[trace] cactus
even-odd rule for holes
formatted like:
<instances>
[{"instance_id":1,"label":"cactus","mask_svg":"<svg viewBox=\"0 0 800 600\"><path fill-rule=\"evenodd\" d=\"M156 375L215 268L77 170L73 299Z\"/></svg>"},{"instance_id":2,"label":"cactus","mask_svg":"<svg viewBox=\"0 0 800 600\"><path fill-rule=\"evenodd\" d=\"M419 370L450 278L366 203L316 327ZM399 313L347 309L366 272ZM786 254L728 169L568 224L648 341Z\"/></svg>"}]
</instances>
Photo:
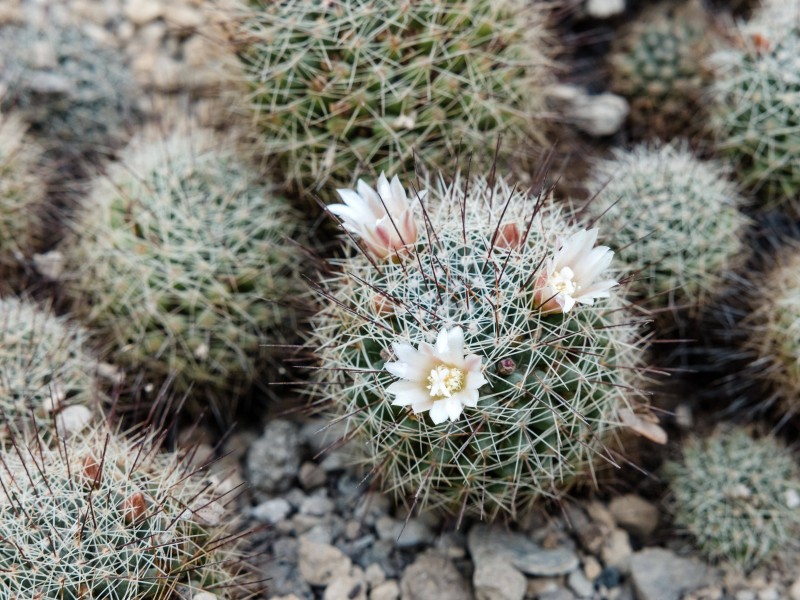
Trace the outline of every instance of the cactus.
<instances>
[{"instance_id":1,"label":"cactus","mask_svg":"<svg viewBox=\"0 0 800 600\"><path fill-rule=\"evenodd\" d=\"M637 364L644 342L618 296L608 291L617 281L592 282L609 264L612 252L604 247L591 248L597 233L569 224L560 208L512 188L500 177L494 185L483 179L439 185L424 202L422 191L406 199L400 182L381 179L376 192L362 181L356 191L340 192L348 205L331 206L364 251L331 262L336 271L323 279L318 291L326 301L314 319L308 346L315 349L319 367L310 397L334 419L346 423L346 439L357 438L363 461L397 499L413 497L419 508L440 508L460 514L515 517L542 497L558 497L570 484L593 468L592 461L604 454L605 442L626 423L638 422ZM370 211L359 226L357 210L379 198L388 212L376 222Z\"/></svg>"},{"instance_id":2,"label":"cactus","mask_svg":"<svg viewBox=\"0 0 800 600\"><path fill-rule=\"evenodd\" d=\"M665 467L673 499L672 506L676 523L692 535L701 551L711 559L733 562L750 569L779 551L788 549L795 542L800 531L800 471L791 452L774 438L754 439L743 429L719 430L706 439L691 439L684 444L682 461L669 463Z\"/></svg>"},{"instance_id":3,"label":"cactus","mask_svg":"<svg viewBox=\"0 0 800 600\"><path fill-rule=\"evenodd\" d=\"M795 243L789 245L776 260L775 264L751 298L752 312L740 323L747 336L745 346L752 361L751 371L771 389L772 399L776 399L784 414L793 415L800 411L798 400L800 396L800 247Z\"/></svg>"},{"instance_id":4,"label":"cactus","mask_svg":"<svg viewBox=\"0 0 800 600\"><path fill-rule=\"evenodd\" d=\"M263 134L259 142L267 153L275 156L287 183L295 187L322 189L327 180L339 185L352 185L360 175L371 179L381 172L413 172L415 161L430 167L451 169L460 155L463 166L472 154L473 170L492 161L493 152L485 152L485 141L503 137L506 155L530 140L544 147L544 87L552 81L554 40L547 31L545 5L521 0L425 0L417 2L386 0L356 0L334 3L315 0L259 1L243 21L240 53L252 92L253 109Z\"/></svg>"},{"instance_id":5,"label":"cactus","mask_svg":"<svg viewBox=\"0 0 800 600\"><path fill-rule=\"evenodd\" d=\"M800 164L797 159L800 148L800 67L796 59L800 51L800 2L793 1L768 3L748 24L739 26L738 45L715 53L711 58L715 74L711 90L713 97L712 124L719 151L737 162L736 174L744 185L759 192L762 202L769 208L787 206L796 214L800 214Z\"/></svg>"},{"instance_id":6,"label":"cactus","mask_svg":"<svg viewBox=\"0 0 800 600\"><path fill-rule=\"evenodd\" d=\"M97 363L86 350L87 334L81 327L39 308L30 302L9 298L0 299L0 418L0 442L6 437L9 431L29 429L33 423L48 438L47 431L57 429L63 433L73 432L85 426L100 409L100 394L96 377Z\"/></svg>"},{"instance_id":7,"label":"cactus","mask_svg":"<svg viewBox=\"0 0 800 600\"><path fill-rule=\"evenodd\" d=\"M666 139L679 135L685 136L702 124L703 94L710 75L701 63L711 47L708 19L702 8L692 1L678 7L664 3L655 6L620 31L615 40L610 59L612 81L610 89L628 98L631 108L629 118L634 129L642 137L658 136Z\"/></svg>"},{"instance_id":8,"label":"cactus","mask_svg":"<svg viewBox=\"0 0 800 600\"><path fill-rule=\"evenodd\" d=\"M727 171L719 163L698 160L682 143L663 144L638 145L630 151L615 150L612 158L596 162L588 187L595 195L587 210L594 216L603 215L604 222L615 234L614 240L619 248L619 257L636 276L630 287L632 295L651 299L658 306L689 305L693 310L705 305L725 288L726 274L742 265L748 255L744 237L750 220L738 210L746 203L733 184L727 180Z\"/></svg>"},{"instance_id":9,"label":"cactus","mask_svg":"<svg viewBox=\"0 0 800 600\"><path fill-rule=\"evenodd\" d=\"M61 160L88 159L109 154L125 141L128 129L135 121L137 115L134 79L120 51L97 42L80 29L52 22L47 28L19 27L4 27L0 36L0 84L7 90L0 100L0 110L17 109L31 125L31 133L36 135L51 157Z\"/></svg>"},{"instance_id":10,"label":"cactus","mask_svg":"<svg viewBox=\"0 0 800 600\"><path fill-rule=\"evenodd\" d=\"M28 140L25 135L26 128L17 115L7 116L0 114L0 275L5 279L21 259L32 254L42 233L40 211L44 203L45 195L45 188L39 169L42 150L38 145Z\"/></svg>"},{"instance_id":11,"label":"cactus","mask_svg":"<svg viewBox=\"0 0 800 600\"><path fill-rule=\"evenodd\" d=\"M280 324L293 322L292 309L279 305L295 289L293 274L297 261L293 246L284 242L294 234L293 216L286 203L260 182L250 167L238 160L232 148L208 131L198 130L189 135L176 134L156 142L144 135L133 142L104 178L97 180L87 202L71 226L72 237L64 249L69 275L66 282L77 311L108 344L107 351L120 366L143 367L152 377L163 378L174 374L176 390L194 389L198 398L204 394L225 421L238 396L255 381L261 362L272 356L266 344Z\"/></svg>"},{"instance_id":12,"label":"cactus","mask_svg":"<svg viewBox=\"0 0 800 600\"><path fill-rule=\"evenodd\" d=\"M4 454L0 474L0 588L12 592L11 598L114 598L120 600L155 600L199 598L201 592L230 589L243 578L233 568L241 563L235 547L234 522L228 504L234 499L174 453L158 453L160 436L140 435L130 440L103 425L83 435L59 441L56 448L19 440ZM231 598L220 591L216 598Z\"/></svg>"}]
</instances>

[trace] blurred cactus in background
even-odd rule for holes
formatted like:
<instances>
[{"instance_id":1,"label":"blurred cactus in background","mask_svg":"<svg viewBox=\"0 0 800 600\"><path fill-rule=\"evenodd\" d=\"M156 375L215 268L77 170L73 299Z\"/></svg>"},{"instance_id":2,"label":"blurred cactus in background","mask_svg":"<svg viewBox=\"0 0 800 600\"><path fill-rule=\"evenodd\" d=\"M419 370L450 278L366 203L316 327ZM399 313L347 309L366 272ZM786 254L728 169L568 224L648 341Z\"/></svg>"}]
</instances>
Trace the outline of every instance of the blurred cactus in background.
<instances>
[{"instance_id":1,"label":"blurred cactus in background","mask_svg":"<svg viewBox=\"0 0 800 600\"><path fill-rule=\"evenodd\" d=\"M140 137L129 146L104 177L97 179L89 197L72 224L72 236L64 249L70 274L66 284L77 314L93 326L107 346L107 355L121 366L143 369L158 379L174 375L176 390L194 389L196 399L207 395L218 417L227 422L238 398L265 369L272 352L266 345L278 341L277 328L293 325L292 295L297 286L293 274L299 258L290 240L295 234L296 220L286 203L260 181L254 170L236 156L231 145L207 131L195 131L188 135L177 133L166 139Z\"/></svg>"},{"instance_id":2,"label":"blurred cactus in background","mask_svg":"<svg viewBox=\"0 0 800 600\"><path fill-rule=\"evenodd\" d=\"M727 178L727 172L720 163L698 160L684 143L677 142L670 144L658 143L638 146L629 151L615 150L611 158L596 162L588 187L594 196L587 209L590 215L600 218L613 233L620 259L635 276L630 286L632 295L649 300L651 308L686 305L694 310L703 306L725 289L726 276L746 262L747 254L744 239L749 220L739 209L746 203L735 186Z\"/></svg>"},{"instance_id":3,"label":"blurred cactus in background","mask_svg":"<svg viewBox=\"0 0 800 600\"><path fill-rule=\"evenodd\" d=\"M238 39L252 92L252 108L262 133L259 144L266 154L275 156L286 182L294 187L321 189L328 180L337 185L353 185L358 177L374 178L381 172L413 173L415 162L433 169L452 169L458 156L465 167L471 155L475 169L490 166L494 152L485 147L503 136L503 156L521 152L522 144L531 143L540 149L549 145L545 123L544 90L553 80L555 38L547 30L547 4L516 0L425 0L417 2L386 0L356 0L335 3L304 0L280 2L253 2Z\"/></svg>"}]
</instances>

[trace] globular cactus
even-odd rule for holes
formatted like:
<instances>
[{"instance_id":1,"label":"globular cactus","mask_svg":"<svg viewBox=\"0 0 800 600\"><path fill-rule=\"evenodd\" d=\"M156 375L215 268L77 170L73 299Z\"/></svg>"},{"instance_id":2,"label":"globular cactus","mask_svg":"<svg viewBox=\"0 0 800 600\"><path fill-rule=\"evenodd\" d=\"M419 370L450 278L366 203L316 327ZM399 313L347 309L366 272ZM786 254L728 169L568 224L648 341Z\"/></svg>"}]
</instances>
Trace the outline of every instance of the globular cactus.
<instances>
[{"instance_id":1,"label":"globular cactus","mask_svg":"<svg viewBox=\"0 0 800 600\"><path fill-rule=\"evenodd\" d=\"M709 20L698 3L689 2L678 6L665 3L657 5L621 30L615 39L610 58L612 90L628 99L631 107L629 118L636 133L641 137L657 136L665 139L695 131L704 123L702 117L704 90L709 78L708 70L703 67L703 60L711 49Z\"/></svg>"},{"instance_id":2,"label":"globular cactus","mask_svg":"<svg viewBox=\"0 0 800 600\"><path fill-rule=\"evenodd\" d=\"M738 324L747 335L745 346L751 359L750 372L766 385L766 389L773 400L777 400L782 414L792 416L800 412L800 317L800 247L796 243L789 245L777 259L774 266L749 298L752 311Z\"/></svg>"},{"instance_id":3,"label":"globular cactus","mask_svg":"<svg viewBox=\"0 0 800 600\"><path fill-rule=\"evenodd\" d=\"M289 240L295 232L293 215L286 202L261 182L251 167L238 159L232 145L201 129L188 135L176 133L167 139L150 139L146 134L133 142L103 178L97 180L90 195L71 227L73 235L64 248L67 261L67 286L76 310L106 342L109 356L120 366L142 368L155 378L173 376L176 390L194 389L196 399L205 396L222 419L227 421L239 395L253 383L265 361L274 354L266 344L276 342L278 325L294 322L290 300L298 256Z\"/></svg>"},{"instance_id":4,"label":"globular cactus","mask_svg":"<svg viewBox=\"0 0 800 600\"><path fill-rule=\"evenodd\" d=\"M719 430L706 439L691 439L684 444L681 461L666 464L665 472L670 484L675 522L694 538L700 550L711 559L737 563L749 569L779 552L787 550L796 543L800 527L800 471L791 452L773 437L754 439L743 429Z\"/></svg>"},{"instance_id":5,"label":"globular cactus","mask_svg":"<svg viewBox=\"0 0 800 600\"><path fill-rule=\"evenodd\" d=\"M30 302L9 298L0 299L0 423L0 442L6 439L9 431L25 431L34 427L42 431L45 438L52 438L47 432L73 433L88 425L90 421L98 416L101 409L101 398L96 375L98 368L97 362L88 351L87 344L88 335L80 326L54 315Z\"/></svg>"},{"instance_id":6,"label":"globular cactus","mask_svg":"<svg viewBox=\"0 0 800 600\"><path fill-rule=\"evenodd\" d=\"M71 161L107 155L124 143L130 127L135 121L137 92L132 74L125 63L123 54L115 48L99 43L79 28L53 22L44 28L5 26L0 37L0 86L6 91L0 98L0 110L16 109L31 126L31 131L45 147L49 155L58 160Z\"/></svg>"},{"instance_id":7,"label":"globular cactus","mask_svg":"<svg viewBox=\"0 0 800 600\"><path fill-rule=\"evenodd\" d=\"M529 142L545 147L545 87L552 82L554 38L548 32L545 4L517 0L424 0L420 1L358 0L331 3L315 0L257 1L243 21L240 53L252 91L252 109L263 134L259 142L266 153L275 156L287 183L295 187L322 189L327 180L340 185L352 185L359 176L376 177L379 172L413 172L415 162L431 167L452 169L459 156L464 167L472 154L473 171L492 162L494 152L486 152L484 140L502 138L506 155Z\"/></svg>"},{"instance_id":8,"label":"globular cactus","mask_svg":"<svg viewBox=\"0 0 800 600\"><path fill-rule=\"evenodd\" d=\"M406 193L396 177L391 183L381 177L376 191L360 180L357 190L339 190L345 203L330 207L363 250L331 263L336 270L319 284L323 305L314 319L309 347L315 349L319 368L311 397L347 428L345 439L356 439L363 461L388 491L401 498L411 498L419 508L438 508L490 519L502 515L514 518L541 498L558 497L572 482L589 471L623 423L642 430L647 417L636 391L638 361L644 342L614 287L617 283L615 271L607 271L613 254L607 247L593 247L598 233L569 223L560 208L510 187L501 177L492 185L485 179L441 185L427 192Z\"/></svg>"},{"instance_id":9,"label":"globular cactus","mask_svg":"<svg viewBox=\"0 0 800 600\"><path fill-rule=\"evenodd\" d=\"M120 600L190 600L198 598L233 598L234 585L242 582L241 561L236 548L236 527L231 508L235 493L204 477L201 472L174 453L159 453L160 436L139 435L130 440L102 424L84 435L60 440L53 449L34 440L18 441L4 453L0 477L0 589L13 595L0 594L4 598L114 598Z\"/></svg>"},{"instance_id":10,"label":"globular cactus","mask_svg":"<svg viewBox=\"0 0 800 600\"><path fill-rule=\"evenodd\" d=\"M40 170L41 148L26 137L26 127L17 115L0 115L0 274L5 278L11 273L16 265L36 249L38 240L42 236L40 211L43 207L45 196L45 185Z\"/></svg>"},{"instance_id":11,"label":"globular cactus","mask_svg":"<svg viewBox=\"0 0 800 600\"><path fill-rule=\"evenodd\" d=\"M745 185L759 192L762 202L768 207L788 206L795 214L800 214L800 163L797 159L800 149L800 67L796 59L800 52L800 1L770 2L746 24L739 26L736 46L715 53L711 58L715 74L711 91L714 99L712 121L719 151L736 162L736 175Z\"/></svg>"},{"instance_id":12,"label":"globular cactus","mask_svg":"<svg viewBox=\"0 0 800 600\"><path fill-rule=\"evenodd\" d=\"M630 286L631 295L649 299L652 308L680 305L698 309L725 289L726 275L743 264L748 254L744 238L750 220L738 210L746 203L735 186L727 178L728 172L720 163L698 160L684 143L638 145L629 151L615 150L611 158L596 162L588 187L593 196L587 211L596 218L602 215L603 221L613 232L620 259L635 276Z\"/></svg>"}]
</instances>

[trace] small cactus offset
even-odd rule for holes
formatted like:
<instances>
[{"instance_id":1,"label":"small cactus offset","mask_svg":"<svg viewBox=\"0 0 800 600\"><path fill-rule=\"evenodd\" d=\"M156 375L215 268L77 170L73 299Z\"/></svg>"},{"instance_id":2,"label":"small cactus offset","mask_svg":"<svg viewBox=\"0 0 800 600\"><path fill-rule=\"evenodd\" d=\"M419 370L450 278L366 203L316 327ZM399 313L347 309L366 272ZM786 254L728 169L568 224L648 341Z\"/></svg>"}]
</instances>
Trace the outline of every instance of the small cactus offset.
<instances>
[{"instance_id":1,"label":"small cactus offset","mask_svg":"<svg viewBox=\"0 0 800 600\"><path fill-rule=\"evenodd\" d=\"M711 559L736 563L751 569L778 552L787 550L796 543L800 532L800 471L791 452L774 438L754 439L743 429L719 430L706 439L692 439L685 443L681 461L666 464L665 469L673 499L672 506L676 523L692 535L701 551Z\"/></svg>"},{"instance_id":2,"label":"small cactus offset","mask_svg":"<svg viewBox=\"0 0 800 600\"><path fill-rule=\"evenodd\" d=\"M6 439L9 431L24 431L35 425L47 439L51 437L47 432L56 430L63 434L78 432L100 413L100 393L96 376L98 364L87 351L87 333L79 326L39 308L31 302L8 298L0 299L0 417L0 442Z\"/></svg>"},{"instance_id":3,"label":"small cactus offset","mask_svg":"<svg viewBox=\"0 0 800 600\"><path fill-rule=\"evenodd\" d=\"M742 265L748 255L744 237L750 220L739 211L746 202L726 176L727 172L719 163L697 159L684 143L638 145L629 151L615 150L612 158L597 162L588 185L589 191L595 195L588 207L589 214L602 217L605 225L614 233L620 259L635 276L629 288L634 296L648 299L652 308L681 305L699 309L724 289L726 274Z\"/></svg>"},{"instance_id":4,"label":"small cactus offset","mask_svg":"<svg viewBox=\"0 0 800 600\"><path fill-rule=\"evenodd\" d=\"M277 2L258 0L245 19L241 33L242 57L252 91L253 110L263 133L261 146L277 159L287 183L295 187L321 189L327 180L336 185L352 185L359 176L374 178L382 171L413 172L415 162L435 168L451 169L460 155L463 166L471 154L474 168L491 162L493 152L485 152L484 141L502 136L509 152L530 141L544 147L544 87L552 81L554 41L546 28L545 4L516 0L352 0L345 2L322 2L318 0L292 0Z\"/></svg>"},{"instance_id":5,"label":"small cactus offset","mask_svg":"<svg viewBox=\"0 0 800 600\"><path fill-rule=\"evenodd\" d=\"M326 303L314 320L309 346L315 349L319 366L313 397L333 418L347 423L346 439L356 438L365 463L388 491L400 498L413 498L418 508L435 508L491 519L502 515L514 518L539 499L558 496L604 454L605 443L623 423L644 424L635 387L643 340L613 287L618 284L613 271L607 271L613 254L607 247L594 246L598 232L569 224L559 208L514 189L500 178L494 185L480 178L407 194L396 177L391 183L381 176L376 191L360 180L357 190L339 190L345 204L330 205L363 251L332 262L337 271L325 279L318 290Z\"/></svg>"},{"instance_id":6,"label":"small cactus offset","mask_svg":"<svg viewBox=\"0 0 800 600\"><path fill-rule=\"evenodd\" d=\"M0 478L0 590L13 592L10 598L113 598L119 600L191 600L198 597L233 598L234 585L242 581L241 560L235 547L235 520L228 505L234 501L235 491L223 493L222 484L210 481L174 453L159 453L159 437L141 434L130 440L103 425L87 433L60 441L52 450L32 440L19 440L4 453Z\"/></svg>"},{"instance_id":7,"label":"small cactus offset","mask_svg":"<svg viewBox=\"0 0 800 600\"><path fill-rule=\"evenodd\" d=\"M295 287L293 274L298 261L292 245L286 241L294 235L293 216L285 201L260 182L252 168L237 158L231 145L205 130L154 140L145 135L134 141L104 177L98 180L72 226L72 237L64 248L69 274L66 283L77 313L93 326L107 344L109 357L121 366L145 369L152 377L165 378L174 374L176 390L194 389L198 398L206 395L223 420L227 420L238 396L254 382L262 365L271 355L267 343L275 343L279 324L292 324L293 313L287 301Z\"/></svg>"},{"instance_id":8,"label":"small cactus offset","mask_svg":"<svg viewBox=\"0 0 800 600\"><path fill-rule=\"evenodd\" d=\"M697 113L703 109L704 89L710 75L701 64L711 47L708 19L699 3L689 2L679 6L666 3L658 4L618 33L611 53L611 89L629 99L631 109L629 117L634 130L642 137L654 136L669 138L697 130L704 120Z\"/></svg>"},{"instance_id":9,"label":"small cactus offset","mask_svg":"<svg viewBox=\"0 0 800 600\"><path fill-rule=\"evenodd\" d=\"M39 171L42 149L26 137L26 127L18 115L0 115L0 274L4 279L21 260L31 255L37 248L37 243L42 234L40 211L43 207L45 196L45 184Z\"/></svg>"},{"instance_id":10,"label":"small cactus offset","mask_svg":"<svg viewBox=\"0 0 800 600\"><path fill-rule=\"evenodd\" d=\"M60 160L86 159L108 155L125 142L129 127L135 122L137 111L135 105L137 94L133 75L125 64L123 54L117 49L97 42L79 28L53 22L45 30L32 27L4 27L0 36L0 85L7 89L0 99L0 110L16 109L31 126L31 131L44 146L50 156Z\"/></svg>"},{"instance_id":11,"label":"small cactus offset","mask_svg":"<svg viewBox=\"0 0 800 600\"><path fill-rule=\"evenodd\" d=\"M800 65L796 59L800 52L800 2L779 0L765 6L749 23L740 26L737 45L712 55L715 77L711 90L714 98L712 121L719 151L736 161L736 174L745 185L757 191L766 207L785 206L800 215L800 161L796 160L800 152Z\"/></svg>"},{"instance_id":12,"label":"small cactus offset","mask_svg":"<svg viewBox=\"0 0 800 600\"><path fill-rule=\"evenodd\" d=\"M748 336L746 346L752 359L751 371L762 381L767 384L772 398L777 399L782 413L790 415L800 414L800 246L792 243L783 253L750 300L753 310L740 324Z\"/></svg>"}]
</instances>

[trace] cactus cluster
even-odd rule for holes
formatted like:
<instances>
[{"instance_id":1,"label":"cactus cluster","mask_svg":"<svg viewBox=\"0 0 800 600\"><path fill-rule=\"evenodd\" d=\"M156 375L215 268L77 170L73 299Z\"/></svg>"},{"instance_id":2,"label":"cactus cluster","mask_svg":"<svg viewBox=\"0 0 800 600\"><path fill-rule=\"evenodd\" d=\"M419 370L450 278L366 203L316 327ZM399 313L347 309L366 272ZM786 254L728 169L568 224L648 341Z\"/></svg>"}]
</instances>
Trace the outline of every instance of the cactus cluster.
<instances>
[{"instance_id":1,"label":"cactus cluster","mask_svg":"<svg viewBox=\"0 0 800 600\"><path fill-rule=\"evenodd\" d=\"M782 409L786 414L793 415L800 412L800 328L800 246L794 244L785 249L750 300L753 310L740 324L748 336L746 345L752 358L752 372L768 384L772 397L778 399Z\"/></svg>"},{"instance_id":2,"label":"cactus cluster","mask_svg":"<svg viewBox=\"0 0 800 600\"><path fill-rule=\"evenodd\" d=\"M800 161L796 160L800 152L800 65L796 59L800 51L800 2L793 1L768 3L748 24L740 25L736 45L712 55L715 77L711 89L714 98L712 121L719 151L737 162L736 174L746 186L758 191L764 204L769 207L786 206L800 214Z\"/></svg>"},{"instance_id":3,"label":"cactus cluster","mask_svg":"<svg viewBox=\"0 0 800 600\"><path fill-rule=\"evenodd\" d=\"M26 126L17 115L0 115L0 273L4 278L21 259L29 255L36 249L37 241L42 235L39 212L44 204L45 187L39 168L42 152L41 148L26 137Z\"/></svg>"},{"instance_id":4,"label":"cactus cluster","mask_svg":"<svg viewBox=\"0 0 800 600\"><path fill-rule=\"evenodd\" d=\"M42 432L57 429L65 434L85 427L100 410L100 399L96 376L97 363L87 351L87 334L81 327L38 307L33 303L12 298L0 299L0 425L0 440L4 440L10 430L29 430L33 424Z\"/></svg>"},{"instance_id":5,"label":"cactus cluster","mask_svg":"<svg viewBox=\"0 0 800 600\"><path fill-rule=\"evenodd\" d=\"M30 440L24 443L20 440L3 456L0 480L0 581L1 597L9 598L113 598L121 600L197 599L204 592L221 600L240 578L234 569L239 562L233 540L234 522L226 505L232 501L232 494L224 492L174 453L159 453L159 437L140 435L130 440L102 425L85 434L59 441L54 449Z\"/></svg>"},{"instance_id":6,"label":"cactus cluster","mask_svg":"<svg viewBox=\"0 0 800 600\"><path fill-rule=\"evenodd\" d=\"M0 37L0 85L6 90L0 99L0 109L7 110L13 107L31 124L31 130L54 158L70 161L107 155L124 143L127 133L136 116L134 79L119 50L96 41L80 28L54 22L44 28L8 26L3 28Z\"/></svg>"},{"instance_id":7,"label":"cactus cluster","mask_svg":"<svg viewBox=\"0 0 800 600\"><path fill-rule=\"evenodd\" d=\"M692 535L701 551L711 559L731 561L750 569L777 552L788 550L795 543L800 532L800 471L791 452L774 438L753 439L744 429L719 430L706 439L691 439L684 444L682 460L666 464L665 470L673 497L672 507L676 523Z\"/></svg>"},{"instance_id":8,"label":"cactus cluster","mask_svg":"<svg viewBox=\"0 0 800 600\"><path fill-rule=\"evenodd\" d=\"M615 39L610 59L612 81L611 89L629 99L631 109L629 117L633 128L644 137L657 136L668 138L678 135L687 135L687 131L693 130L699 121L698 112L702 110L704 90L710 75L701 63L711 47L705 12L696 2L690 2L679 6L668 3L658 4L620 31Z\"/></svg>"},{"instance_id":9,"label":"cactus cluster","mask_svg":"<svg viewBox=\"0 0 800 600\"><path fill-rule=\"evenodd\" d=\"M412 2L389 0L352 0L332 3L310 0L258 1L244 21L241 34L241 55L252 92L252 106L263 134L261 144L267 153L275 156L287 183L299 188L321 188L328 179L338 185L352 185L359 176L374 178L379 172L413 172L415 162L436 169L452 169L459 155L465 165L470 154L474 163L491 163L493 152L485 153L485 142L503 136L503 148L510 152L531 141L543 147L544 87L551 81L553 41L546 29L545 4L518 0L425 0Z\"/></svg>"},{"instance_id":10,"label":"cactus cluster","mask_svg":"<svg viewBox=\"0 0 800 600\"><path fill-rule=\"evenodd\" d=\"M264 359L269 358L273 331L280 323L292 324L292 312L287 300L295 287L293 273L297 263L295 247L285 241L294 235L294 217L286 202L261 183L251 167L237 158L232 145L201 129L188 135L177 133L166 139L154 139L145 134L133 142L95 185L71 227L73 234L64 248L69 274L66 284L76 310L108 343L108 354L121 366L140 367L156 378L174 375L176 390L194 389L196 396L225 403L227 417L239 394L254 382Z\"/></svg>"},{"instance_id":11,"label":"cactus cluster","mask_svg":"<svg viewBox=\"0 0 800 600\"><path fill-rule=\"evenodd\" d=\"M671 144L642 144L628 151L615 150L611 158L597 161L587 188L594 194L587 211L596 218L602 215L604 222L614 233L620 259L635 276L630 288L632 295L649 299L653 307L682 305L701 307L724 289L726 274L743 263L747 255L744 237L750 220L738 210L746 203L720 163L698 160L685 144L675 142Z\"/></svg>"},{"instance_id":12,"label":"cactus cluster","mask_svg":"<svg viewBox=\"0 0 800 600\"><path fill-rule=\"evenodd\" d=\"M357 438L365 463L388 491L403 499L413 498L419 508L434 508L491 519L499 515L514 518L541 498L557 497L580 476L588 473L625 417L635 420L637 411L637 362L644 342L613 289L616 280L590 281L609 266L611 250L593 246L598 231L579 230L557 206L512 188L500 177L493 185L480 177L466 184L458 178L451 184L441 183L427 194L412 192L405 211L399 209L405 194L399 181L379 183L377 194L361 181L357 191L341 192L347 204L330 207L357 236L363 251L332 262L335 269L319 286L324 305L314 319L310 343L319 361L318 377L312 388L315 402L347 425L346 439ZM389 212L372 231L354 228L355 209L379 197Z\"/></svg>"}]
</instances>

